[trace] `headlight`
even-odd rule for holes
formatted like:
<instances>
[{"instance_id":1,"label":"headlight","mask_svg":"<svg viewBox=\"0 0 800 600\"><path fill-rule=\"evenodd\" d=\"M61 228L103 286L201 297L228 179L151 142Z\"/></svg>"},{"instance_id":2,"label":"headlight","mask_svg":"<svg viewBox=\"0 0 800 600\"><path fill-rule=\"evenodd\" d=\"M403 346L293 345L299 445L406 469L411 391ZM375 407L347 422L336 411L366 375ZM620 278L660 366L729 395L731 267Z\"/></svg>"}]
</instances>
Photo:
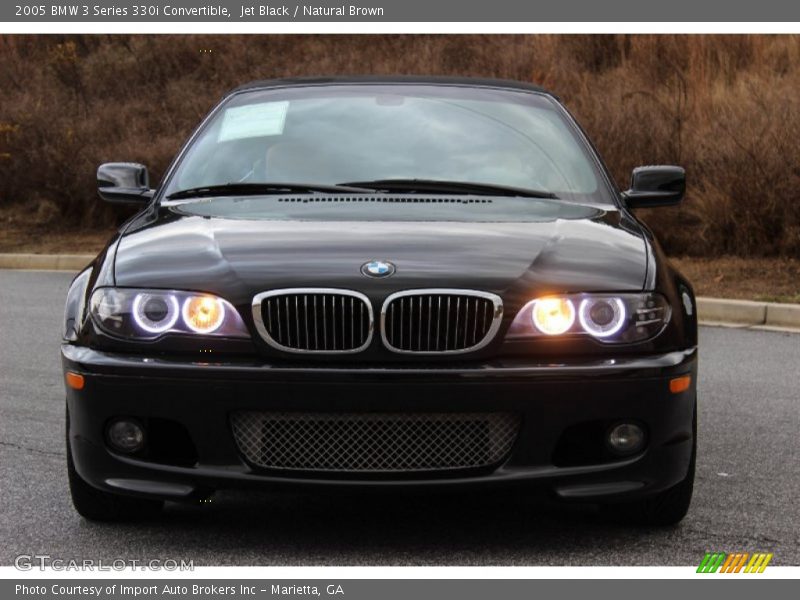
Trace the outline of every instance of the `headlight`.
<instances>
[{"instance_id":1,"label":"headlight","mask_svg":"<svg viewBox=\"0 0 800 600\"><path fill-rule=\"evenodd\" d=\"M627 315L627 309L622 299L616 297L608 298L586 298L581 300L579 311L579 319L581 327L588 333L597 338L606 338L618 333L625 323Z\"/></svg>"},{"instance_id":2,"label":"headlight","mask_svg":"<svg viewBox=\"0 0 800 600\"><path fill-rule=\"evenodd\" d=\"M547 335L559 335L565 333L573 326L575 319L575 311L573 302L568 298L550 297L535 300L532 307L532 317L533 323L537 330Z\"/></svg>"},{"instance_id":3,"label":"headlight","mask_svg":"<svg viewBox=\"0 0 800 600\"><path fill-rule=\"evenodd\" d=\"M239 314L229 302L213 295L171 290L153 290L118 288L100 288L93 293L90 303L91 314L97 324L105 331L118 337L144 339L154 339L168 333L197 334L227 337L250 337L247 329Z\"/></svg>"},{"instance_id":4,"label":"headlight","mask_svg":"<svg viewBox=\"0 0 800 600\"><path fill-rule=\"evenodd\" d=\"M631 343L651 338L661 332L671 316L669 304L663 296L653 293L641 294L572 294L537 298L526 304L514 318L506 339L515 340L545 336L588 335L605 343Z\"/></svg>"},{"instance_id":5,"label":"headlight","mask_svg":"<svg viewBox=\"0 0 800 600\"><path fill-rule=\"evenodd\" d=\"M225 304L221 299L208 296L195 296L186 299L183 305L183 309L182 313L184 322L190 329L197 333L205 334L212 333L220 327L224 321L225 315Z\"/></svg>"},{"instance_id":6,"label":"headlight","mask_svg":"<svg viewBox=\"0 0 800 600\"><path fill-rule=\"evenodd\" d=\"M147 293L139 293L134 296L132 307L133 318L136 325L145 332L155 334L160 334L171 330L175 325L179 317L179 306L177 298L171 294Z\"/></svg>"}]
</instances>

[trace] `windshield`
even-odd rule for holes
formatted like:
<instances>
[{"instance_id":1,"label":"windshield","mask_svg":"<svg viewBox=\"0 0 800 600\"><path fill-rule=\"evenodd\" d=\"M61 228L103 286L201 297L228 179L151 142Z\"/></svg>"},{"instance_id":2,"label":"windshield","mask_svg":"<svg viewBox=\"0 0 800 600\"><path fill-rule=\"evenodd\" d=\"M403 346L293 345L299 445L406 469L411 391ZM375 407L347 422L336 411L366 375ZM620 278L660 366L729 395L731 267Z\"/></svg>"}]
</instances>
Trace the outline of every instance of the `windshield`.
<instances>
[{"instance_id":1,"label":"windshield","mask_svg":"<svg viewBox=\"0 0 800 600\"><path fill-rule=\"evenodd\" d=\"M542 94L473 87L422 85L363 85L315 86L243 92L232 96L210 119L188 149L167 184L166 195L193 188L233 184L292 183L336 185L379 180L427 180L507 186L551 193L561 199L606 204L613 203L591 154L554 100Z\"/></svg>"}]
</instances>

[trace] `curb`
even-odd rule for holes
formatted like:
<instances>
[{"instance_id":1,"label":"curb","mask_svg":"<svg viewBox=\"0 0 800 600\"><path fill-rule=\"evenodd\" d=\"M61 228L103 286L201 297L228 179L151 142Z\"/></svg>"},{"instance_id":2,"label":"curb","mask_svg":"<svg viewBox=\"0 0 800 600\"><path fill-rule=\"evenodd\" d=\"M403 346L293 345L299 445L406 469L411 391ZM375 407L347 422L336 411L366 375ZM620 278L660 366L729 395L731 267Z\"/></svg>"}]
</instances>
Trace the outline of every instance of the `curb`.
<instances>
[{"instance_id":1,"label":"curb","mask_svg":"<svg viewBox=\"0 0 800 600\"><path fill-rule=\"evenodd\" d=\"M763 302L736 300L702 297L697 297L697 314L702 320L714 322L736 324L750 326L766 324L767 305Z\"/></svg>"},{"instance_id":2,"label":"curb","mask_svg":"<svg viewBox=\"0 0 800 600\"><path fill-rule=\"evenodd\" d=\"M702 297L697 297L698 319L705 324L710 324L771 329L800 329L800 304L787 304Z\"/></svg>"},{"instance_id":3,"label":"curb","mask_svg":"<svg viewBox=\"0 0 800 600\"><path fill-rule=\"evenodd\" d=\"M784 330L788 329L800 331L800 304L787 304L702 297L697 297L697 304L699 321L706 325L718 325L764 329ZM77 272L94 260L95 255L89 254L24 254L0 253L0 269L46 270L69 271Z\"/></svg>"},{"instance_id":4,"label":"curb","mask_svg":"<svg viewBox=\"0 0 800 600\"><path fill-rule=\"evenodd\" d=\"M94 260L95 255L89 254L30 254L0 253L0 269L43 270L48 270L71 271L78 272Z\"/></svg>"}]
</instances>

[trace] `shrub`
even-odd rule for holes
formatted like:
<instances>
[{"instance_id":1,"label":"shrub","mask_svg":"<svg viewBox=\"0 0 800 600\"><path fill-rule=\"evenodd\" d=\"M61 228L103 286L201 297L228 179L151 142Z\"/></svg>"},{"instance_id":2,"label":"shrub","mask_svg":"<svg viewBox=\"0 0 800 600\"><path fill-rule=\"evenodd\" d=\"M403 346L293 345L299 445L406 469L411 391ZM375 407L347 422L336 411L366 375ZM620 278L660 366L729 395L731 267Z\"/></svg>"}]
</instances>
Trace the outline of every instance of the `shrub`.
<instances>
[{"instance_id":1,"label":"shrub","mask_svg":"<svg viewBox=\"0 0 800 600\"><path fill-rule=\"evenodd\" d=\"M21 211L59 213L61 227L106 226L124 216L96 199L93 173L101 161L130 160L147 163L156 182L192 127L226 90L253 79L314 74L441 74L501 77L537 82L558 93L588 131L622 188L626 186L631 168L639 164L676 163L686 166L690 185L684 205L644 215L672 254L800 255L800 96L800 38L794 36L589 35L573 36L458 35L346 36L293 35L281 36L4 36L0 37L0 186L0 205L16 205Z\"/></svg>"}]
</instances>

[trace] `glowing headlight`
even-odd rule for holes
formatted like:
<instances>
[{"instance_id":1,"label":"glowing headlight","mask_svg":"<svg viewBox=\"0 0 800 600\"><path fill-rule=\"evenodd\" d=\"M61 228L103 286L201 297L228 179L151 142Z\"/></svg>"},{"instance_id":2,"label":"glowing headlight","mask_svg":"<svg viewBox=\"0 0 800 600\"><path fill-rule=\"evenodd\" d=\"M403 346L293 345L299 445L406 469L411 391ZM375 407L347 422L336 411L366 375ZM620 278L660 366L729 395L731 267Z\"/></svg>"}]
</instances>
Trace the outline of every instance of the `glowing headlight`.
<instances>
[{"instance_id":1,"label":"glowing headlight","mask_svg":"<svg viewBox=\"0 0 800 600\"><path fill-rule=\"evenodd\" d=\"M135 296L132 307L134 321L141 329L148 333L159 334L170 330L176 323L179 317L179 306L175 295L166 294L140 293Z\"/></svg>"},{"instance_id":2,"label":"glowing headlight","mask_svg":"<svg viewBox=\"0 0 800 600\"><path fill-rule=\"evenodd\" d=\"M245 338L250 337L245 325L236 309L225 300L212 295L172 290L150 290L106 287L97 289L92 295L90 302L90 313L95 323L104 331L117 337L152 340L166 334L195 334Z\"/></svg>"},{"instance_id":3,"label":"glowing headlight","mask_svg":"<svg viewBox=\"0 0 800 600\"><path fill-rule=\"evenodd\" d=\"M534 302L532 309L532 321L536 328L541 332L547 335L559 335L565 333L573 326L575 319L575 311L573 303L570 299L554 297L538 299Z\"/></svg>"},{"instance_id":4,"label":"glowing headlight","mask_svg":"<svg viewBox=\"0 0 800 600\"><path fill-rule=\"evenodd\" d=\"M522 307L514 319L506 335L508 341L546 336L590 336L604 343L632 343L652 338L663 330L672 315L667 299L656 293L625 293L615 294L599 293L595 294L566 294L559 296L550 296L533 299Z\"/></svg>"},{"instance_id":5,"label":"glowing headlight","mask_svg":"<svg viewBox=\"0 0 800 600\"><path fill-rule=\"evenodd\" d=\"M626 313L625 305L621 299L612 297L613 298L588 298L581 301L579 309L579 320L581 325L586 332L598 338L603 338L611 336L617 333L625 323Z\"/></svg>"},{"instance_id":6,"label":"glowing headlight","mask_svg":"<svg viewBox=\"0 0 800 600\"><path fill-rule=\"evenodd\" d=\"M223 303L220 299L209 296L195 296L186 299L183 306L183 316L184 322L189 328L198 333L211 333L217 330L223 322L225 315L225 308Z\"/></svg>"}]
</instances>

